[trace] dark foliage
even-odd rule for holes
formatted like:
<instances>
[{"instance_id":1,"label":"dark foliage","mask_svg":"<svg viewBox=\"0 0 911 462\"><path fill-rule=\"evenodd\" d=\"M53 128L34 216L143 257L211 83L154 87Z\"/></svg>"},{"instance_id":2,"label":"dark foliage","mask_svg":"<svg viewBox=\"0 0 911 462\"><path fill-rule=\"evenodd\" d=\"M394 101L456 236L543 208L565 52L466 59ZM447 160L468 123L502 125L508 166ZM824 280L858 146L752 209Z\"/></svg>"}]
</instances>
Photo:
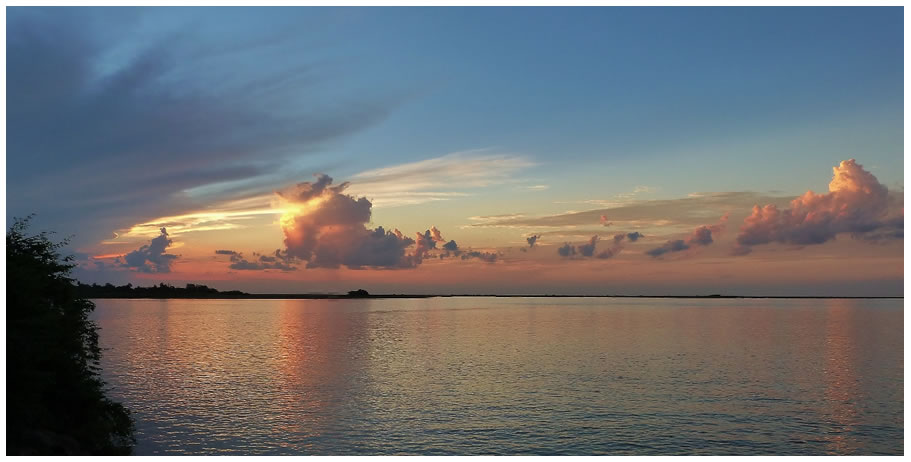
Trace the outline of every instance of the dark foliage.
<instances>
[{"instance_id":1,"label":"dark foliage","mask_svg":"<svg viewBox=\"0 0 911 462\"><path fill-rule=\"evenodd\" d=\"M369 297L370 294L366 290L362 289L356 289L358 290L353 290L348 292L348 296L353 297Z\"/></svg>"},{"instance_id":2,"label":"dark foliage","mask_svg":"<svg viewBox=\"0 0 911 462\"><path fill-rule=\"evenodd\" d=\"M53 243L46 233L27 236L28 219L16 219L8 232L6 240L7 264L7 415L7 455L52 455L129 454L134 443L134 425L128 410L105 396L104 383L99 376L101 351L98 344L98 328L89 316L95 305L91 302L79 297L70 272L74 265L70 256L61 258L58 250L67 242Z\"/></svg>"},{"instance_id":3,"label":"dark foliage","mask_svg":"<svg viewBox=\"0 0 911 462\"><path fill-rule=\"evenodd\" d=\"M220 291L205 285L188 283L185 287L177 287L163 283L157 286L143 287L128 284L121 286L115 286L109 283L103 285L78 283L77 292L80 297L87 298L233 298L250 294L239 291Z\"/></svg>"}]
</instances>

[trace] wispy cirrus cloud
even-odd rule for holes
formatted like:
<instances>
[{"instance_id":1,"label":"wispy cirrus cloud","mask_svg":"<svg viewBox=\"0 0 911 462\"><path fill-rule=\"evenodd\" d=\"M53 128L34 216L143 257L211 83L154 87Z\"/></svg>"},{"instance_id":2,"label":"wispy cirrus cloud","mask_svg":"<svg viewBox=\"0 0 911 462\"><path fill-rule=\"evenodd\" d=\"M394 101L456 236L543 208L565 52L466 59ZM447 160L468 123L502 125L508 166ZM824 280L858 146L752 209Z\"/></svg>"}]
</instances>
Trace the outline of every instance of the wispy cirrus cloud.
<instances>
[{"instance_id":1,"label":"wispy cirrus cloud","mask_svg":"<svg viewBox=\"0 0 911 462\"><path fill-rule=\"evenodd\" d=\"M466 224L465 228L514 228L562 231L567 231L588 228L595 230L602 227L602 216L608 217L613 227L644 229L655 227L677 227L681 230L702 224L707 220L731 211L742 211L743 215L758 201L776 204L787 204L790 198L769 196L758 193L745 191L743 192L726 192L704 193L697 196L675 199L653 200L637 200L615 207L569 212L551 215L534 216L523 214L507 214L472 218L473 223Z\"/></svg>"},{"instance_id":2,"label":"wispy cirrus cloud","mask_svg":"<svg viewBox=\"0 0 911 462\"><path fill-rule=\"evenodd\" d=\"M498 153L482 149L451 154L421 161L365 171L352 176L346 184L346 192L354 196L366 197L374 204L389 206L400 206L455 199L472 195L474 190L511 181L513 173L536 164L522 156ZM275 201L275 194L271 191L213 203L207 207L178 214L158 217L118 230L122 240L139 237L144 238L157 235L158 229L164 225L175 235L191 232L242 228L254 218L271 215L278 216L287 212L283 205ZM471 217L481 221L508 217L508 216ZM315 184L316 191L307 192L317 195L322 191L321 185ZM284 190L287 185L281 185L272 190Z\"/></svg>"},{"instance_id":3,"label":"wispy cirrus cloud","mask_svg":"<svg viewBox=\"0 0 911 462\"><path fill-rule=\"evenodd\" d=\"M473 190L516 181L514 175L518 172L537 164L523 155L496 152L490 149L478 149L458 152L434 158L361 172L351 177L350 193L367 197L378 207L385 207L418 204L434 201L448 200L471 195Z\"/></svg>"},{"instance_id":4,"label":"wispy cirrus cloud","mask_svg":"<svg viewBox=\"0 0 911 462\"><path fill-rule=\"evenodd\" d=\"M319 90L342 75L330 79L323 66L305 53L286 53L290 47L300 46L294 37L272 30L256 36L237 36L228 47L200 39L219 14L209 15L193 25L176 23L149 36L136 32L140 14L120 9L57 9L10 9L7 24L7 118L8 202L11 215L38 212L39 221L55 229L79 229L74 245L93 243L130 224L148 222L154 217L181 215L213 203L212 197L202 201L187 191L200 191L211 185L240 183L269 176L293 160L313 153L329 142L346 137L380 121L405 98L400 95L352 94L328 96ZM252 49L260 53L282 53L285 58L269 66L236 66Z\"/></svg>"}]
</instances>

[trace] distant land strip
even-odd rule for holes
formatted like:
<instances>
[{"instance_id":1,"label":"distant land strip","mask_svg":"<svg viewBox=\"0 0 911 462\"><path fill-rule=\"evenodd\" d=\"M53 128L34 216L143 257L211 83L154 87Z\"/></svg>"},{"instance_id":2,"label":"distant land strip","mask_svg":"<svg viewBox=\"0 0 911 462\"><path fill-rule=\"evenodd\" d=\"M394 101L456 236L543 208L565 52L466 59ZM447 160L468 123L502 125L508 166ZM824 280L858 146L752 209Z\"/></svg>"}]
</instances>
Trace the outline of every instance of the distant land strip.
<instances>
[{"instance_id":1,"label":"distant land strip","mask_svg":"<svg viewBox=\"0 0 911 462\"><path fill-rule=\"evenodd\" d=\"M681 299L903 299L903 296L796 296L730 295L713 294L707 295L619 295L615 294L597 295L531 294L370 294L362 289L350 291L346 294L314 293L249 293L238 291L222 291L199 284L188 284L184 287L177 287L164 284L148 287L134 287L130 284L125 286L101 285L94 284L90 285L79 283L76 289L80 297L94 299L118 299L135 298L158 299L354 299L358 298L375 299L401 299L471 297L519 298L658 298Z\"/></svg>"}]
</instances>

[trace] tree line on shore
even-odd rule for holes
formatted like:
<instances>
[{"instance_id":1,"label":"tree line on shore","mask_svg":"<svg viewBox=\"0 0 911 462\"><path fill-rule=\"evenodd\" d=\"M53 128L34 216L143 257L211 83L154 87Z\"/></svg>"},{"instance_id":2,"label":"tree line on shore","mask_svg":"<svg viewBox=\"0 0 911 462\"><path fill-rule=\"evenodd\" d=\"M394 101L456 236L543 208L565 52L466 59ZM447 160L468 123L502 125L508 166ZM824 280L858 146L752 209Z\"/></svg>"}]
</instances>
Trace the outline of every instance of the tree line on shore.
<instances>
[{"instance_id":1,"label":"tree line on shore","mask_svg":"<svg viewBox=\"0 0 911 462\"><path fill-rule=\"evenodd\" d=\"M163 283L147 287L135 286L130 283L118 287L110 283L102 285L78 283L76 289L79 296L83 298L214 298L223 297L227 298L248 295L247 293L235 290L227 291L220 291L205 285L188 283L183 288Z\"/></svg>"}]
</instances>

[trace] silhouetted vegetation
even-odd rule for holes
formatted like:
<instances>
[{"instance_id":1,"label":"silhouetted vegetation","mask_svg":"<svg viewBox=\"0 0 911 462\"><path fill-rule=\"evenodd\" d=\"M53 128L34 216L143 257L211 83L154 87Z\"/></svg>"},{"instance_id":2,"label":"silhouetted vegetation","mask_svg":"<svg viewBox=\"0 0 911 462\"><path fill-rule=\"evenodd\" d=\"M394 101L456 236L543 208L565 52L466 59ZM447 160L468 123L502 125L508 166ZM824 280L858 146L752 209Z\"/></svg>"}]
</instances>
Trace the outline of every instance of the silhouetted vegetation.
<instances>
[{"instance_id":1,"label":"silhouetted vegetation","mask_svg":"<svg viewBox=\"0 0 911 462\"><path fill-rule=\"evenodd\" d=\"M222 292L204 285L196 284L188 284L184 287L177 287L163 283L156 286L144 287L134 286L130 283L122 286L115 286L109 283L103 285L78 283L78 293L80 297L89 298L235 298L250 295L243 292L234 290Z\"/></svg>"},{"instance_id":2,"label":"silhouetted vegetation","mask_svg":"<svg viewBox=\"0 0 911 462\"><path fill-rule=\"evenodd\" d=\"M348 292L348 296L353 297L369 297L370 295L367 290L361 289L356 289L358 290L353 290Z\"/></svg>"},{"instance_id":3,"label":"silhouetted vegetation","mask_svg":"<svg viewBox=\"0 0 911 462\"><path fill-rule=\"evenodd\" d=\"M104 383L99 375L101 352L98 343L98 327L88 318L95 305L91 302L79 297L70 272L75 265L70 257L61 258L59 250L66 242L52 243L45 232L30 236L26 234L28 223L28 218L15 220L6 237L7 267L7 390L6 395L7 455L54 455L129 454L135 441L133 421L128 410L105 396Z\"/></svg>"}]
</instances>

